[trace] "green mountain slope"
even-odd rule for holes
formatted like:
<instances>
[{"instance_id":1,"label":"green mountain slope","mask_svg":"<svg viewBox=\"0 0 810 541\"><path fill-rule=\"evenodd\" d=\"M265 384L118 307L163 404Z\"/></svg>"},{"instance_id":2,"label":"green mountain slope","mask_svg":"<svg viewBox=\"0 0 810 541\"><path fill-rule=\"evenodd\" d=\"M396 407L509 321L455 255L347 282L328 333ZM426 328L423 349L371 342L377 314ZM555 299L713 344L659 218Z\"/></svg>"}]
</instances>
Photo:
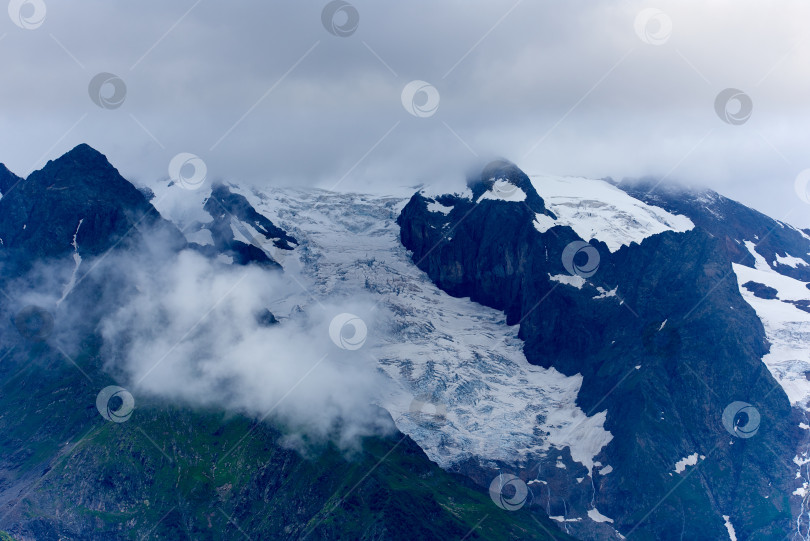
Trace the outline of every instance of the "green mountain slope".
<instances>
[{"instance_id":1,"label":"green mountain slope","mask_svg":"<svg viewBox=\"0 0 810 541\"><path fill-rule=\"evenodd\" d=\"M567 539L542 512L534 507L508 513L495 506L488 495L465 478L449 474L430 462L416 444L402 434L364 440L362 449L348 456L329 445L312 449L307 458L282 444L281 433L267 424L241 417L138 402L131 418L122 424L104 420L95 407L96 393L111 382L99 370L101 359L91 352L70 361L47 342L30 344L14 339L14 350L5 350L0 370L0 487L0 524L18 539L421 539ZM6 345L14 328L5 328Z\"/></svg>"},{"instance_id":2,"label":"green mountain slope","mask_svg":"<svg viewBox=\"0 0 810 541\"><path fill-rule=\"evenodd\" d=\"M85 258L155 242L174 250L186 246L180 233L96 151L83 144L23 181L0 173L0 185L20 184L2 197L0 213L0 308L0 528L19 541L141 539L567 539L538 507L529 505L513 513L498 508L483 489L466 478L445 472L432 463L414 442L392 429L391 436L366 438L350 456L330 444L306 445L304 455L291 446L286 428L219 411L202 411L134 396L135 409L130 418L118 424L104 418L95 404L100 391L115 383L106 367L96 326L107 311L117 308L116 302L99 300L105 285L122 289L120 276L107 275L103 266L77 285L63 303L48 302L53 318L40 334L41 312L27 310L19 297L31 289L39 270L61 292L68 275L60 271L64 259L72 270L74 249ZM120 293L122 297L136 293L131 288ZM285 400L297 400L293 392Z\"/></svg>"}]
</instances>

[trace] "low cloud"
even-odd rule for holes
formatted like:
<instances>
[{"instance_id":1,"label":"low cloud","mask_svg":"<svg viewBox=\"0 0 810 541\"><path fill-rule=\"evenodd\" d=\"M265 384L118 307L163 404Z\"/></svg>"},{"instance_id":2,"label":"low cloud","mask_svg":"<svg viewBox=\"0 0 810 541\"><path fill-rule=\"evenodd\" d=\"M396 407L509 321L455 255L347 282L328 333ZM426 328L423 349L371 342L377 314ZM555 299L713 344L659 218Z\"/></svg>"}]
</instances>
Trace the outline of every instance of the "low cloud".
<instances>
[{"instance_id":1,"label":"low cloud","mask_svg":"<svg viewBox=\"0 0 810 541\"><path fill-rule=\"evenodd\" d=\"M356 314L364 322L382 320L378 309L360 296L347 299L323 299L302 311L290 298L300 294L300 288L287 275L255 266L235 266L208 258L189 248L176 253L152 242L135 251L116 251L103 258L83 260L79 274L92 270L60 307L56 304L69 280L71 260L40 265L16 285L16 305L38 305L56 314L56 328L51 339L73 355L79 351L82 336L96 331L103 340L104 369L135 397L135 403L156 400L191 407L217 408L264 420L282 429L291 446L303 441L316 444L332 441L345 450L354 449L362 436L386 434L394 430L390 417L377 406L387 384L368 352L375 341L376 326L357 329L350 323L330 330L330 324L340 313ZM279 322L274 322L268 308L281 307Z\"/></svg>"},{"instance_id":2,"label":"low cloud","mask_svg":"<svg viewBox=\"0 0 810 541\"><path fill-rule=\"evenodd\" d=\"M806 69L810 45L804 38L810 5L798 0L780 0L774 5L750 2L657 2L655 8L666 14L664 32L656 19L643 29L657 39L642 40L636 19L652 6L645 1L569 3L498 1L385 3L353 0L360 22L354 33L340 38L323 27L321 11L328 2L243 2L237 10L231 4L202 2L187 6L149 0L135 4L94 0L68 6L50 2L43 26L27 31L6 20L0 56L8 76L0 89L0 99L15 106L4 110L0 160L22 175L82 141L107 154L127 178L146 183L166 176L170 161L179 152L193 152L206 162L210 179L239 179L241 184L313 186L389 193L417 183L457 182L469 162L492 155L511 159L529 173L621 178L650 175L709 186L769 214L807 227L810 213L792 190L796 174L810 166L807 158L810 78ZM753 114L744 125L728 125L714 112L715 97L726 88L739 88L753 100ZM100 108L87 93L90 81L100 72L114 73L126 82L126 100L116 109ZM434 115L418 118L404 109L400 94L414 79L431 83L441 97Z\"/></svg>"}]
</instances>

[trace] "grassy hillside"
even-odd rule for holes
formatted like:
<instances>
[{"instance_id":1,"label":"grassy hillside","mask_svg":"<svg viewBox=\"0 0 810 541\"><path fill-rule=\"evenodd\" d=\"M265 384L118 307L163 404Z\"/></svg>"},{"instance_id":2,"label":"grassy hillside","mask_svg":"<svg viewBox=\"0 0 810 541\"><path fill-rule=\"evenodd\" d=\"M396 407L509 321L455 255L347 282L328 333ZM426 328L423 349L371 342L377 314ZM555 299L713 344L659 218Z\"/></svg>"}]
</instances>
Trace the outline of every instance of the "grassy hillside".
<instances>
[{"instance_id":1,"label":"grassy hillside","mask_svg":"<svg viewBox=\"0 0 810 541\"><path fill-rule=\"evenodd\" d=\"M362 449L348 456L330 445L310 449L306 457L282 444L282 432L267 424L215 411L195 411L136 399L136 410L128 421L119 424L104 420L94 405L99 390L114 382L100 370L101 361L92 342L85 344L84 354L69 361L50 342L27 343L15 338L7 328L3 344L13 343L0 366L0 526L19 539L350 539L547 539L568 539L539 509L526 507L516 512L503 511L493 504L488 494L465 478L442 471L408 438L400 434L363 440Z\"/></svg>"}]
</instances>

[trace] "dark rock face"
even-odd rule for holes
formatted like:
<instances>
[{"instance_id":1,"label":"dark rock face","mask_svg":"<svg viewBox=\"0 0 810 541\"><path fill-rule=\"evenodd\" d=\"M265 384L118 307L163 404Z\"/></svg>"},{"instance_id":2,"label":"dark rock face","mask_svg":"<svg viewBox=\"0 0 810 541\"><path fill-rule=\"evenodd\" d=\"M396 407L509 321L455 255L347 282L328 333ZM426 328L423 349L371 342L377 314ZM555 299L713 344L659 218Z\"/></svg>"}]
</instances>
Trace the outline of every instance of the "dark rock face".
<instances>
[{"instance_id":1,"label":"dark rock face","mask_svg":"<svg viewBox=\"0 0 810 541\"><path fill-rule=\"evenodd\" d=\"M4 267L4 278L21 275L37 260L58 258L73 252L74 234L79 253L82 257L99 255L120 242L125 246L129 243L143 241L143 231L150 231L149 235L162 236L161 241L180 248L186 244L183 236L171 223L164 220L138 189L123 178L104 156L87 145L82 144L22 180L12 174L3 166L0 170L0 236L2 243L0 253Z\"/></svg>"},{"instance_id":2,"label":"dark rock face","mask_svg":"<svg viewBox=\"0 0 810 541\"><path fill-rule=\"evenodd\" d=\"M766 299L776 299L778 292L776 289L754 281L750 281L742 285L748 290L752 292L756 297Z\"/></svg>"},{"instance_id":3,"label":"dark rock face","mask_svg":"<svg viewBox=\"0 0 810 541\"><path fill-rule=\"evenodd\" d=\"M546 210L542 199L537 193L527 175L514 164L504 159L500 159L490 163L485 167L480 176L468 179L468 185L472 192L474 201L478 200L484 193L491 190L501 191L507 196L514 186L526 194L525 204L530 210L556 218L551 212Z\"/></svg>"},{"instance_id":4,"label":"dark rock face","mask_svg":"<svg viewBox=\"0 0 810 541\"><path fill-rule=\"evenodd\" d=\"M733 262L754 268L754 258L744 245L745 240L755 244L757 253L763 256L770 267L780 273L805 282L810 281L810 239L799 230L710 190L694 191L675 185L660 184L653 179L625 180L618 182L606 179L628 194L647 203L661 207L671 212L689 217L696 226L703 229L721 241L721 245ZM808 264L792 266L778 263L777 256L783 257L789 254L804 261Z\"/></svg>"},{"instance_id":5,"label":"dark rock face","mask_svg":"<svg viewBox=\"0 0 810 541\"><path fill-rule=\"evenodd\" d=\"M143 539L370 539L569 539L540 509L514 514L497 509L486 492L460 476L449 474L431 462L413 441L399 433L365 439L351 458L330 444L311 449L308 458L294 451L280 429L237 415L174 407L137 398L136 411L126 423L106 422L95 408L99 390L116 383L104 368L106 360L95 325L106 306L97 306L99 289L116 278L102 264L79 290L74 290L55 315L57 329L62 317L89 319L85 334L74 337L77 354L68 362L43 310L17 311L0 295L0 478L0 528L20 541ZM73 235L83 258L156 241L164 248L180 250L187 245L172 224L163 220L140 192L123 179L101 154L82 144L22 182L0 167L0 238L5 239L3 280L18 277L40 261L50 262L73 252ZM225 188L214 192L225 211L252 225L283 249L296 241ZM281 325L269 310L255 314L261 325ZM269 261L246 249L241 263ZM224 251L234 249L224 232L219 238Z\"/></svg>"},{"instance_id":6,"label":"dark rock face","mask_svg":"<svg viewBox=\"0 0 810 541\"><path fill-rule=\"evenodd\" d=\"M797 300L795 301L785 301L787 302L794 305L795 306L801 310L810 313L810 301L806 300Z\"/></svg>"},{"instance_id":7,"label":"dark rock face","mask_svg":"<svg viewBox=\"0 0 810 541\"><path fill-rule=\"evenodd\" d=\"M12 189L19 183L22 179L7 169L4 164L0 164L0 195L8 193Z\"/></svg>"},{"instance_id":8,"label":"dark rock face","mask_svg":"<svg viewBox=\"0 0 810 541\"><path fill-rule=\"evenodd\" d=\"M312 450L306 458L283 442L283 434L269 425L238 416L143 403L127 423L104 422L93 405L99 389L113 382L99 369L102 361L90 347L77 360L92 382L45 344L33 350L17 343L20 354L11 354L0 368L0 526L21 541L157 539L297 539L461 539L488 513L492 514L469 539L505 539L570 540L540 511L512 514L496 509L486 493L461 477L449 474L430 462L416 443L398 433L368 439L350 459L331 445Z\"/></svg>"},{"instance_id":9,"label":"dark rock face","mask_svg":"<svg viewBox=\"0 0 810 541\"><path fill-rule=\"evenodd\" d=\"M213 222L207 226L211 232L217 252L233 257L234 263L241 265L253 263L270 268L280 269L282 267L256 243L247 244L234 238L232 226L240 227L240 221L249 224L267 239L272 240L275 247L285 250L292 250L297 241L254 209L245 197L231 192L227 186L221 184L214 186L211 194L203 208L213 217ZM249 238L250 234L245 230L245 236Z\"/></svg>"},{"instance_id":10,"label":"dark rock face","mask_svg":"<svg viewBox=\"0 0 810 541\"><path fill-rule=\"evenodd\" d=\"M594 476L596 508L614 520L617 531L635 538L716 539L727 537L722 515L729 515L740 539L758 536L781 538L790 528L791 470L773 459L774 452L790 461L799 439L787 397L760 360L768 348L761 322L739 293L725 240L699 226L686 233L665 232L610 254L605 244L594 240L587 245L598 251L599 269L578 287L549 278L569 274L562 262L565 247L580 238L568 227L556 226L541 234L533 225L534 213L544 210L542 201L519 203L479 198L474 188L472 201L456 197L443 200L454 207L448 214L427 211L430 200L416 193L399 216L402 244L413 252L413 261L445 291L505 311L509 324L519 324L529 362L584 377L577 404L590 416L607 409L606 429L615 437L596 459L613 467L613 474ZM747 439L733 437L722 425L723 410L734 401L753 403L762 415L758 436ZM706 458L681 473L675 471L676 462L694 453ZM493 176L486 170L480 183Z\"/></svg>"},{"instance_id":11,"label":"dark rock face","mask_svg":"<svg viewBox=\"0 0 810 541\"><path fill-rule=\"evenodd\" d=\"M269 310L265 309L256 316L256 320L261 326L268 327L279 323L276 317Z\"/></svg>"}]
</instances>

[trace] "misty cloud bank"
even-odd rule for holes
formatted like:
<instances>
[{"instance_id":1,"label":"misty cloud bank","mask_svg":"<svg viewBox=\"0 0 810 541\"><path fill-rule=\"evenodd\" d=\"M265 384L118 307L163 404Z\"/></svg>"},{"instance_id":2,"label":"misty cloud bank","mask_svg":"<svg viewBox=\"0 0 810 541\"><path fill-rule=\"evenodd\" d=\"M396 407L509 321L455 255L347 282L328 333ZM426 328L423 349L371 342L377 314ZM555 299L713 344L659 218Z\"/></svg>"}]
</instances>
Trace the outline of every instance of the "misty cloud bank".
<instances>
[{"instance_id":1,"label":"misty cloud bank","mask_svg":"<svg viewBox=\"0 0 810 541\"><path fill-rule=\"evenodd\" d=\"M638 0L620 3L607 0L584 3L494 1L486 2L352 2L360 17L355 31L343 38L327 32L321 20L325 2L245 2L238 5L204 2L190 6L147 0L134 4L93 1L79 5L51 2L40 28L23 31L6 18L0 54L6 73L0 99L15 106L4 111L3 121L14 128L0 133L1 159L21 175L41 165L44 159L86 141L103 152L131 179L145 183L166 176L169 162L178 152L193 152L205 161L211 179L235 178L258 185L302 185L387 192L419 183L461 182L467 165L502 155L529 173L622 178L649 175L707 185L773 216L804 226L810 225L808 206L796 198L792 181L807 167L810 78L807 71L810 43L804 39L810 6L799 0L780 0L774 4L721 1L705 3L663 1L654 6L667 15L666 33L652 44L639 38L636 17L651 4ZM754 111L745 125L728 125L714 112L715 97L726 88L739 88L751 98ZM401 94L414 79L430 83L440 96L435 114L420 119L404 109ZM126 85L126 97L115 109L101 108L88 95L88 85L98 73L115 73Z\"/></svg>"},{"instance_id":2,"label":"misty cloud bank","mask_svg":"<svg viewBox=\"0 0 810 541\"><path fill-rule=\"evenodd\" d=\"M222 409L273 423L282 429L291 445L300 440L317 444L332 441L344 449L354 448L361 436L386 434L393 430L392 420L375 405L388 384L376 368L376 361L366 352L375 340L375 332L385 326L372 324L384 316L360 296L312 304L305 311L295 307L288 313L277 314L281 321L274 324L267 311L282 299L289 304L291 296L304 300L304 293L288 276L254 266L239 267L209 259L189 248L175 253L155 240L136 250L111 252L108 256L81 262L79 275L89 272L61 305L56 305L72 273L73 260L51 261L38 266L15 285L17 305L38 305L55 313L56 327L52 339L73 356L80 352L83 337L96 331L103 340L104 369L135 397L135 404L157 400L183 406ZM330 338L330 324L337 315L345 312L356 314L367 324L368 333L358 349L340 348L334 328ZM351 339L353 329L350 324L342 333Z\"/></svg>"}]
</instances>

